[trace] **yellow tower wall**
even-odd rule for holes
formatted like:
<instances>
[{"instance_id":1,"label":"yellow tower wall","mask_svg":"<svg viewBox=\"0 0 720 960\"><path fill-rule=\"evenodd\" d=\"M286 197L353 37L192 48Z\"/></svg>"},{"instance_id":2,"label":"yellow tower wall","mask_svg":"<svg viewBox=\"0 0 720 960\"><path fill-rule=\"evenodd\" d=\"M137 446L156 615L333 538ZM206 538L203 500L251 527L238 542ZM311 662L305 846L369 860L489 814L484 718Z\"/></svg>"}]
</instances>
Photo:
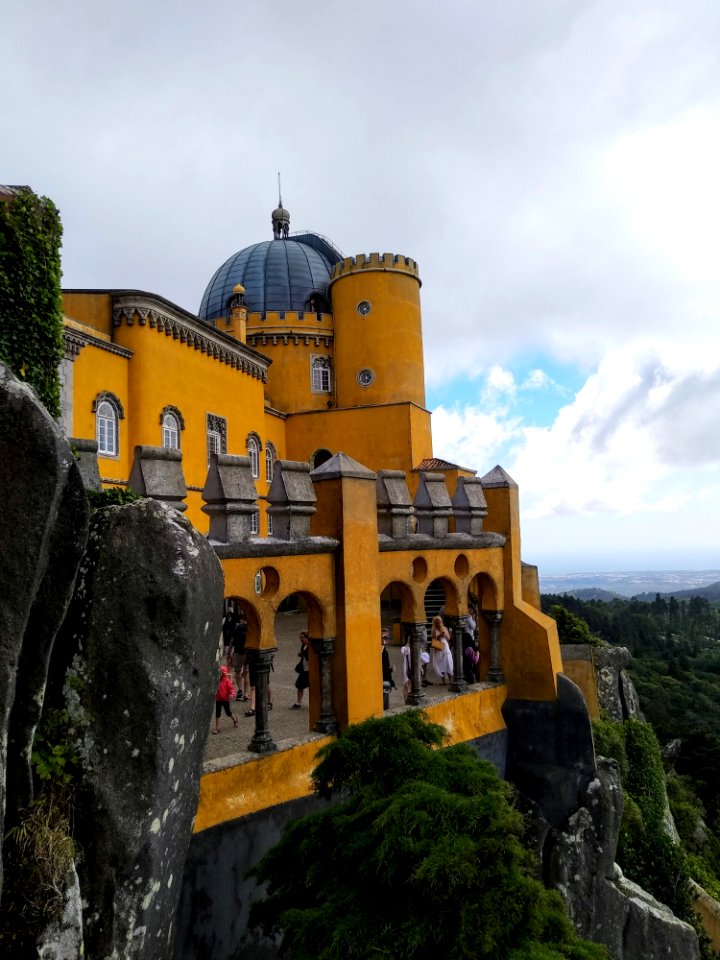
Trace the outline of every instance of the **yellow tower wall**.
<instances>
[{"instance_id":1,"label":"yellow tower wall","mask_svg":"<svg viewBox=\"0 0 720 960\"><path fill-rule=\"evenodd\" d=\"M106 392L113 394L122 406L125 416L118 423L119 436L118 457L98 457L98 465L101 479L126 481L133 461L133 447L129 438L128 426L131 416L129 376L131 358L124 357L103 349L88 345L81 350L74 364L73 417L73 437L96 440L96 416L93 408L99 393Z\"/></svg>"},{"instance_id":2,"label":"yellow tower wall","mask_svg":"<svg viewBox=\"0 0 720 960\"><path fill-rule=\"evenodd\" d=\"M415 261L391 254L372 254L347 259L335 266L330 290L335 321L335 369L337 404L340 408L411 401L421 407L425 407L425 393L420 296L420 281ZM362 386L356 379L358 372L366 368L372 370L376 378L369 386ZM358 312L358 305L366 300L372 308L365 317Z\"/></svg>"},{"instance_id":3,"label":"yellow tower wall","mask_svg":"<svg viewBox=\"0 0 720 960\"><path fill-rule=\"evenodd\" d=\"M341 451L373 470L390 469L409 471L423 459L432 456L430 413L410 403L398 403L377 407L357 407L353 409L335 409L322 412L298 414L288 417L286 428L288 459L309 462L317 450L326 449L334 454Z\"/></svg>"},{"instance_id":4,"label":"yellow tower wall","mask_svg":"<svg viewBox=\"0 0 720 960\"><path fill-rule=\"evenodd\" d=\"M259 350L271 360L266 389L267 402L273 407L290 413L307 410L326 410L329 404L335 404L335 392L313 392L312 387L312 360L316 357L327 357L333 364L333 329L326 324L314 326L308 323L306 328L297 323L287 327L266 327L264 323L260 326L248 326L248 344ZM329 315L322 315L325 320Z\"/></svg>"},{"instance_id":5,"label":"yellow tower wall","mask_svg":"<svg viewBox=\"0 0 720 960\"><path fill-rule=\"evenodd\" d=\"M112 333L112 296L108 293L80 292L76 293L63 291L63 311L66 316L109 337Z\"/></svg>"}]
</instances>

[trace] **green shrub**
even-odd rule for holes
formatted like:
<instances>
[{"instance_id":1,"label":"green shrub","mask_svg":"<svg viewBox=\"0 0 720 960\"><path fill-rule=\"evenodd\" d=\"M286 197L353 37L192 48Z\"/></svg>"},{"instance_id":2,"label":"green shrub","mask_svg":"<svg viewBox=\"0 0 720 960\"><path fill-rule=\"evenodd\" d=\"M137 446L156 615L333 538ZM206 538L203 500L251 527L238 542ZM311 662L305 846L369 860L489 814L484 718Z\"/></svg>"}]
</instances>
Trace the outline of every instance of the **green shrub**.
<instances>
[{"instance_id":1,"label":"green shrub","mask_svg":"<svg viewBox=\"0 0 720 960\"><path fill-rule=\"evenodd\" d=\"M59 364L62 358L62 328L60 252L62 229L58 212L53 202L25 188L8 201L0 201L0 359L7 364L16 376L30 384L53 417L60 416Z\"/></svg>"},{"instance_id":2,"label":"green shrub","mask_svg":"<svg viewBox=\"0 0 720 960\"><path fill-rule=\"evenodd\" d=\"M599 637L592 633L586 621L572 613L564 606L557 604L550 608L550 616L556 620L560 644L588 644L594 646L600 645L601 641Z\"/></svg>"},{"instance_id":3,"label":"green shrub","mask_svg":"<svg viewBox=\"0 0 720 960\"><path fill-rule=\"evenodd\" d=\"M537 864L521 843L523 819L512 805L511 787L466 744L442 748L446 733L417 710L352 726L337 740L320 749L312 783L321 795L338 801L320 812L290 824L279 842L250 873L265 889L264 899L252 905L250 923L281 939L281 953L290 960L438 960L505 960L534 957L538 960L597 960L608 957L604 948L579 940L558 894L546 890L534 875Z\"/></svg>"},{"instance_id":4,"label":"green shrub","mask_svg":"<svg viewBox=\"0 0 720 960\"><path fill-rule=\"evenodd\" d=\"M110 506L119 506L138 501L142 498L129 489L116 486L97 490L91 490L87 491L87 495L91 510L95 510Z\"/></svg>"},{"instance_id":5,"label":"green shrub","mask_svg":"<svg viewBox=\"0 0 720 960\"><path fill-rule=\"evenodd\" d=\"M606 719L601 719L592 723L593 738L596 755L617 760L622 783L626 783L628 772L628 762L625 747L622 725Z\"/></svg>"}]
</instances>

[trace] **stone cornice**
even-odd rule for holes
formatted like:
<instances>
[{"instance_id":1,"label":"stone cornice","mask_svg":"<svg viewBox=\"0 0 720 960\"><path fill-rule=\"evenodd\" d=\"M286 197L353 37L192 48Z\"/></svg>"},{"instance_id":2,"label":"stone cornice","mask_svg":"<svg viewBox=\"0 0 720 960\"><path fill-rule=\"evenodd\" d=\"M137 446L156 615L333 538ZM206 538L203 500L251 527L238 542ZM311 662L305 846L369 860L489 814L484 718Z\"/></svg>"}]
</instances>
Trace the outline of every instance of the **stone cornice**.
<instances>
[{"instance_id":1,"label":"stone cornice","mask_svg":"<svg viewBox=\"0 0 720 960\"><path fill-rule=\"evenodd\" d=\"M275 346L280 343L286 346L291 344L298 345L302 344L306 346L312 345L317 347L322 346L327 348L331 346L334 340L334 334L327 334L287 332L285 333L264 333L260 334L248 333L247 338L249 343L254 346L259 342L262 346L269 345Z\"/></svg>"},{"instance_id":2,"label":"stone cornice","mask_svg":"<svg viewBox=\"0 0 720 960\"><path fill-rule=\"evenodd\" d=\"M64 359L76 360L83 347L90 345L96 348L127 358L133 357L133 351L124 347L105 341L75 328L63 327Z\"/></svg>"},{"instance_id":3,"label":"stone cornice","mask_svg":"<svg viewBox=\"0 0 720 960\"><path fill-rule=\"evenodd\" d=\"M147 326L179 340L184 344L263 382L267 382L268 359L231 337L209 326L202 321L164 301L149 295L129 293L125 294L113 294L113 326L119 326L124 323L130 326L136 323L140 326Z\"/></svg>"}]
</instances>

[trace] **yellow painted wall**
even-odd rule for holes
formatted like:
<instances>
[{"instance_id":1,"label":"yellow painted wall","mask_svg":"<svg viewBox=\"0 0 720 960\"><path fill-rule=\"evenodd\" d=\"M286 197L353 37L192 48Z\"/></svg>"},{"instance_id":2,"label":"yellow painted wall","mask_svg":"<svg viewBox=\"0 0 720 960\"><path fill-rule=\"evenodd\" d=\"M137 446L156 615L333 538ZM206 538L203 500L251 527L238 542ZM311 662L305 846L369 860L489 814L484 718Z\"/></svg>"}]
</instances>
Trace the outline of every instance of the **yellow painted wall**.
<instances>
[{"instance_id":1,"label":"yellow painted wall","mask_svg":"<svg viewBox=\"0 0 720 960\"><path fill-rule=\"evenodd\" d=\"M98 394L104 391L111 393L120 401L126 417L119 421L119 457L98 457L98 465L101 478L126 480L132 463L133 455L130 430L129 359L89 345L81 350L74 364L73 437L96 440L96 418L93 407Z\"/></svg>"},{"instance_id":2,"label":"yellow painted wall","mask_svg":"<svg viewBox=\"0 0 720 960\"><path fill-rule=\"evenodd\" d=\"M486 487L484 491L488 507L488 514L484 523L484 530L502 533L508 539L503 551L504 559L503 580L505 587L505 602L501 630L501 647L502 667L507 679L509 696L520 699L549 700L557 697L556 674L563 671L556 622L523 600L520 548L519 498L517 486L498 487Z\"/></svg>"},{"instance_id":3,"label":"yellow painted wall","mask_svg":"<svg viewBox=\"0 0 720 960\"><path fill-rule=\"evenodd\" d=\"M326 345L324 338L333 336L334 328L332 314L317 315L306 312L302 314L287 311L281 321L279 313L249 314L247 331L248 342L272 360L272 364L269 370L266 391L267 400L273 407L288 412L303 410L327 410L328 401L335 403L335 390L329 393L312 393L311 363L313 356L333 357L333 343ZM315 337L321 338L316 344Z\"/></svg>"},{"instance_id":4,"label":"yellow painted wall","mask_svg":"<svg viewBox=\"0 0 720 960\"><path fill-rule=\"evenodd\" d=\"M600 719L600 710L594 666L591 660L563 660L563 673L582 690L588 709L590 719L594 721Z\"/></svg>"},{"instance_id":5,"label":"yellow painted wall","mask_svg":"<svg viewBox=\"0 0 720 960\"><path fill-rule=\"evenodd\" d=\"M362 407L344 410L329 410L322 413L295 414L289 417L286 423L287 447L289 460L308 461L316 450L324 447L334 454L341 451L373 470L390 469L410 471L415 464L432 455L430 413L411 404L398 403L381 407Z\"/></svg>"},{"instance_id":6,"label":"yellow painted wall","mask_svg":"<svg viewBox=\"0 0 720 960\"><path fill-rule=\"evenodd\" d=\"M130 444L162 445L160 414L166 405L174 405L182 414L185 426L180 439L186 485L203 489L207 474L207 435L206 414L214 414L227 419L227 453L246 456L246 436L264 423L264 399L261 381L241 372L146 325L124 323L115 329L115 342L134 351L129 385L130 403L128 430ZM189 490L187 516L202 533L207 531L209 522L200 509L203 503L199 490ZM256 484L259 493L265 493L264 466L261 456L260 477Z\"/></svg>"},{"instance_id":7,"label":"yellow painted wall","mask_svg":"<svg viewBox=\"0 0 720 960\"><path fill-rule=\"evenodd\" d=\"M129 479L135 445L162 446L161 412L168 404L177 407L186 425L180 436L184 475L188 490L186 515L202 533L208 531L209 519L200 511L203 504L201 496L207 473L207 413L225 417L227 424L227 453L245 456L247 435L252 432L259 434L263 447L260 457L260 475L255 484L260 498L267 493L264 448L269 438L282 459L286 454L285 419L265 412L264 386L261 381L146 324L134 323L130 326L124 321L120 326L108 328L116 345L129 349L134 354L129 359L89 345L82 349L74 365L73 434L79 438L96 438L96 429L93 403L99 392L108 391L118 396L126 417L119 423L119 458L98 458L101 477L123 481ZM111 297L104 294L67 294L65 302L65 313L98 330L111 321ZM261 503L261 533L266 531L265 504Z\"/></svg>"},{"instance_id":8,"label":"yellow painted wall","mask_svg":"<svg viewBox=\"0 0 720 960\"><path fill-rule=\"evenodd\" d=\"M227 821L251 814L268 807L297 799L312 793L310 778L317 750L328 742L330 738L319 737L288 750L253 759L245 763L206 773L201 778L199 805L194 827L196 833ZM444 726L448 731L450 745L505 730L501 709L507 690L503 686L484 690L473 690L427 707L426 712L430 720Z\"/></svg>"},{"instance_id":9,"label":"yellow painted wall","mask_svg":"<svg viewBox=\"0 0 720 960\"><path fill-rule=\"evenodd\" d=\"M424 408L425 398L422 335L419 291L420 283L418 277L379 268L341 274L330 286L335 324L335 371L337 387L337 403L340 408L372 404L380 404L410 401ZM368 388L357 384L356 375L361 368L371 368L375 374L375 380ZM356 305L363 300L369 301L373 307L367 316L359 316Z\"/></svg>"},{"instance_id":10,"label":"yellow painted wall","mask_svg":"<svg viewBox=\"0 0 720 960\"><path fill-rule=\"evenodd\" d=\"M325 479L316 483L317 509L312 528L314 534L334 537L341 540L336 562L337 639L332 663L333 703L336 718L341 728L370 716L382 714L382 665L380 651L380 593L378 589L378 568L376 496L375 479L371 476L367 478L351 477Z\"/></svg>"},{"instance_id":11,"label":"yellow painted wall","mask_svg":"<svg viewBox=\"0 0 720 960\"><path fill-rule=\"evenodd\" d=\"M66 316L110 336L112 332L112 294L88 291L80 293L63 292L63 311Z\"/></svg>"}]
</instances>

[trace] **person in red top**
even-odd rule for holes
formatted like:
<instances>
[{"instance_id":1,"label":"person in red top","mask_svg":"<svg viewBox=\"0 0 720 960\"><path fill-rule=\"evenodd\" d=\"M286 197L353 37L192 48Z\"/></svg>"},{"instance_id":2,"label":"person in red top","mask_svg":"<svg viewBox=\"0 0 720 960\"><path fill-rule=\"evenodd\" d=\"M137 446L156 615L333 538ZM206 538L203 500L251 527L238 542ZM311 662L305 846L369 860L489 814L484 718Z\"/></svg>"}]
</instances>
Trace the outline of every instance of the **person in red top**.
<instances>
[{"instance_id":1,"label":"person in red top","mask_svg":"<svg viewBox=\"0 0 720 960\"><path fill-rule=\"evenodd\" d=\"M211 732L218 735L220 727L220 718L222 710L232 719L234 727L238 727L238 719L233 716L230 703L235 698L235 689L232 681L228 673L228 667L223 664L220 668L220 679L216 693L215 702L215 729Z\"/></svg>"}]
</instances>

